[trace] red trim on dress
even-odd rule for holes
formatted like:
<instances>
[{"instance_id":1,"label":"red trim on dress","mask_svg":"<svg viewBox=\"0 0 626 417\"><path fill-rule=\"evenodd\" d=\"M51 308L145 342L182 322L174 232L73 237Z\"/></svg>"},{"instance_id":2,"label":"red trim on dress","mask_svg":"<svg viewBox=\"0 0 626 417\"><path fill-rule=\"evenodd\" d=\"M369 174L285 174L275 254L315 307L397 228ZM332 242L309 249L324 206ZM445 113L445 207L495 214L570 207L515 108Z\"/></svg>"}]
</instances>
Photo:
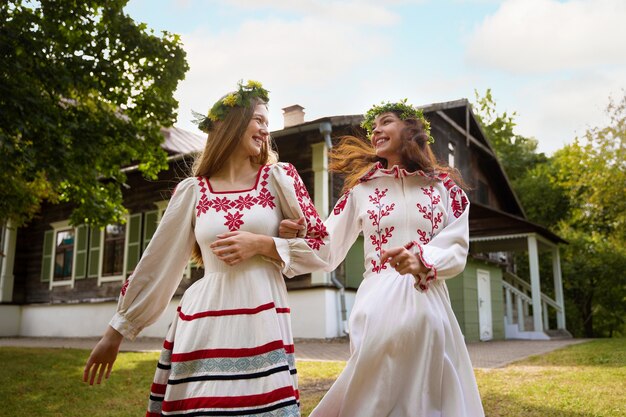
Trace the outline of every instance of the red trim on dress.
<instances>
[{"instance_id":1,"label":"red trim on dress","mask_svg":"<svg viewBox=\"0 0 626 417\"><path fill-rule=\"evenodd\" d=\"M257 173L256 178L254 185L251 188L243 190L232 190L218 191L214 191L211 185L210 180L209 178L205 179L209 190L212 194L224 194L237 193L248 192L256 189L258 185L261 172L266 165L261 165Z\"/></svg>"},{"instance_id":2,"label":"red trim on dress","mask_svg":"<svg viewBox=\"0 0 626 417\"><path fill-rule=\"evenodd\" d=\"M166 391L167 385L168 384L162 384L152 383L150 391L152 395L153 394L164 395Z\"/></svg>"},{"instance_id":3,"label":"red trim on dress","mask_svg":"<svg viewBox=\"0 0 626 417\"><path fill-rule=\"evenodd\" d=\"M227 357L231 358L255 356L282 349L287 353L293 353L293 345L285 345L282 340L277 340L261 346L250 348L224 348L206 349L183 353L173 353L171 357L171 362L181 362L201 359L216 358L223 358Z\"/></svg>"},{"instance_id":4,"label":"red trim on dress","mask_svg":"<svg viewBox=\"0 0 626 417\"><path fill-rule=\"evenodd\" d=\"M429 289L428 284L432 281L436 280L437 276L437 270L434 265L428 262L424 259L423 252L423 248L418 242L412 241L405 245L405 249L409 250L416 246L418 250L417 254L424 265L429 270L424 274L418 274L417 276L413 275L416 279L415 288L420 291L425 292Z\"/></svg>"},{"instance_id":5,"label":"red trim on dress","mask_svg":"<svg viewBox=\"0 0 626 417\"><path fill-rule=\"evenodd\" d=\"M266 393L260 394L240 396L214 397L199 397L173 401L164 401L162 411L166 412L210 408L257 407L295 397L294 386L286 386Z\"/></svg>"},{"instance_id":6,"label":"red trim on dress","mask_svg":"<svg viewBox=\"0 0 626 417\"><path fill-rule=\"evenodd\" d=\"M194 314L188 315L184 314L181 310L181 307L178 307L179 316L182 320L187 321L191 321L199 318L206 317L230 316L235 315L252 315L257 314L264 311L270 310L275 308L274 301L269 303L252 308L227 309L221 310L212 310L200 312Z\"/></svg>"}]
</instances>

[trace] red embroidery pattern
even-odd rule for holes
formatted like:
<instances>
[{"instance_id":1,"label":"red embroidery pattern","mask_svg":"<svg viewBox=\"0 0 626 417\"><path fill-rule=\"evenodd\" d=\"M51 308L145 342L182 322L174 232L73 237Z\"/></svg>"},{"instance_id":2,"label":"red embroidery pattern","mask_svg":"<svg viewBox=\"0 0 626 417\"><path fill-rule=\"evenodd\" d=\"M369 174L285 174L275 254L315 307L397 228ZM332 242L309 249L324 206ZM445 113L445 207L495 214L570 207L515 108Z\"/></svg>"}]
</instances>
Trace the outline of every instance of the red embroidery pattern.
<instances>
[{"instance_id":1,"label":"red embroidery pattern","mask_svg":"<svg viewBox=\"0 0 626 417\"><path fill-rule=\"evenodd\" d=\"M333 210L334 215L339 215L345 208L351 190L348 190L340 197Z\"/></svg>"},{"instance_id":2,"label":"red embroidery pattern","mask_svg":"<svg viewBox=\"0 0 626 417\"><path fill-rule=\"evenodd\" d=\"M323 239L328 236L327 230L318 214L305 186L296 169L291 163L281 164L287 175L293 179L294 183L294 188L299 205L304 215L307 226L307 233L305 240L308 246L315 250L319 250L321 246L325 244Z\"/></svg>"},{"instance_id":3,"label":"red embroidery pattern","mask_svg":"<svg viewBox=\"0 0 626 417\"><path fill-rule=\"evenodd\" d=\"M426 292L429 288L429 283L437 278L437 271L435 267L424 259L423 252L423 248L416 241L412 241L405 245L406 250L410 250L415 246L417 250L415 254L418 256L423 264L429 270L424 274L420 274L417 276L415 276L416 282L414 286L416 289L422 292Z\"/></svg>"},{"instance_id":4,"label":"red embroidery pattern","mask_svg":"<svg viewBox=\"0 0 626 417\"><path fill-rule=\"evenodd\" d=\"M226 196L209 199L207 196L208 185L205 178L201 177L197 177L201 195L197 207L197 217L205 213L210 209L214 209L216 213L223 211L225 221L224 225L228 227L229 231L237 231L244 223L243 217L244 211L250 209L257 204L263 207L272 209L276 207L275 198L266 187L268 183L267 181L271 167L269 165L262 168L260 184L262 188L256 197L248 193L245 195L239 195L236 199L232 199ZM236 211L231 212L232 208Z\"/></svg>"},{"instance_id":5,"label":"red embroidery pattern","mask_svg":"<svg viewBox=\"0 0 626 417\"><path fill-rule=\"evenodd\" d=\"M379 162L377 162L371 169L358 180L359 183L366 182L372 177L376 174L377 170L381 169L383 165Z\"/></svg>"},{"instance_id":6,"label":"red embroidery pattern","mask_svg":"<svg viewBox=\"0 0 626 417\"><path fill-rule=\"evenodd\" d=\"M433 186L425 188L421 188L422 192L430 198L430 204L423 205L418 202L416 205L423 218L429 220L431 224L431 230L428 232L424 230L417 229L417 232L420 237L419 239L422 244L426 244L432 239L435 234L435 230L438 229L442 220L443 212L439 212L436 216L434 213L436 205L440 203L441 199L440 195L435 193Z\"/></svg>"},{"instance_id":7,"label":"red embroidery pattern","mask_svg":"<svg viewBox=\"0 0 626 417\"><path fill-rule=\"evenodd\" d=\"M375 190L375 196L370 195L369 199L378 210L367 210L369 217L372 221L372 225L376 227L376 234L370 235L370 239L375 248L379 259L382 257L382 246L387 243L393 232L394 226L386 227L382 231L380 224L382 218L388 216L390 212L394 210L395 204L387 205L380 202L386 195L388 189L381 191L377 188ZM387 262L378 265L376 260L370 260L373 266L372 271L378 273L383 269L387 269Z\"/></svg>"},{"instance_id":8,"label":"red embroidery pattern","mask_svg":"<svg viewBox=\"0 0 626 417\"><path fill-rule=\"evenodd\" d=\"M454 186L450 191L451 205L455 218L459 218L466 208L468 204L468 200L463 192L458 186Z\"/></svg>"},{"instance_id":9,"label":"red embroidery pattern","mask_svg":"<svg viewBox=\"0 0 626 417\"><path fill-rule=\"evenodd\" d=\"M124 296L125 296L126 292L130 282L130 278L127 278L121 288L121 295Z\"/></svg>"}]
</instances>

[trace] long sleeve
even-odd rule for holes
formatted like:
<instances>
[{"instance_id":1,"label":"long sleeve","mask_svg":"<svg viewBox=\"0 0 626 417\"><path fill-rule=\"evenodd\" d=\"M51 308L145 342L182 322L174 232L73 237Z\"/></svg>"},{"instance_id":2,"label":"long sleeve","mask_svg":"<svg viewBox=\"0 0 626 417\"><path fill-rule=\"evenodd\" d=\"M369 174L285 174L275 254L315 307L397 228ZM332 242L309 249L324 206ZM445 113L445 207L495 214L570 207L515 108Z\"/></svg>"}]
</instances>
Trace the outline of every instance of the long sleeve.
<instances>
[{"instance_id":1,"label":"long sleeve","mask_svg":"<svg viewBox=\"0 0 626 417\"><path fill-rule=\"evenodd\" d=\"M423 291L428 290L428 283L434 280L451 278L462 272L465 266L469 247L469 202L463 190L456 185L452 185L448 191L446 222L442 230L431 239L427 244L421 245L415 241L408 243L406 247L420 257L423 264L428 268L427 272L417 275L416 289Z\"/></svg>"},{"instance_id":2,"label":"long sleeve","mask_svg":"<svg viewBox=\"0 0 626 417\"><path fill-rule=\"evenodd\" d=\"M330 272L337 268L344 259L361 231L361 225L358 217L356 205L356 200L353 194L353 189L350 189L339 198L325 224L330 237L330 246L328 250L328 262L324 270Z\"/></svg>"},{"instance_id":3,"label":"long sleeve","mask_svg":"<svg viewBox=\"0 0 626 417\"><path fill-rule=\"evenodd\" d=\"M110 322L110 325L131 340L145 327L155 322L166 308L182 278L184 269L189 260L195 240L194 231L194 208L196 201L195 178L187 178L178 184L158 227L135 270L125 283L122 289L116 313Z\"/></svg>"},{"instance_id":4,"label":"long sleeve","mask_svg":"<svg viewBox=\"0 0 626 417\"><path fill-rule=\"evenodd\" d=\"M293 165L286 163L278 163L273 167L270 177L280 202L283 218L295 220L304 217L306 227L299 237L292 239L273 238L279 255L281 257L283 274L289 278L324 268L327 264L329 235L311 200L305 185Z\"/></svg>"}]
</instances>

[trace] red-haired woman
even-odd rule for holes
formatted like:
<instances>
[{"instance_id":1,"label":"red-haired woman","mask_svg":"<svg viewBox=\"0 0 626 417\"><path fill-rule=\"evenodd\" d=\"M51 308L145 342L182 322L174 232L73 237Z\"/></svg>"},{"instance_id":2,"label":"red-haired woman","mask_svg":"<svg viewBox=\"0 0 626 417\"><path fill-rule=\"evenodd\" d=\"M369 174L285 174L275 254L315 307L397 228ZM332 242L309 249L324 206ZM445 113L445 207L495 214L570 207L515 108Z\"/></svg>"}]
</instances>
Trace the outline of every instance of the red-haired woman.
<instances>
[{"instance_id":1,"label":"red-haired woman","mask_svg":"<svg viewBox=\"0 0 626 417\"><path fill-rule=\"evenodd\" d=\"M343 137L331 154L331 170L345 175L344 192L325 224L330 235L330 271L338 266L360 233L364 236L365 268L364 278L358 289L349 322L351 355L344 370L310 417L479 417L484 415L478 390L464 339L451 307L445 280L460 274L465 266L469 243L468 221L469 205L465 192L456 184L462 184L457 171L438 164L430 148L430 128L421 111L402 101L374 106L366 115L363 125L370 135L370 143L355 137ZM281 223L280 236L295 236L298 223L287 220Z\"/></svg>"}]
</instances>

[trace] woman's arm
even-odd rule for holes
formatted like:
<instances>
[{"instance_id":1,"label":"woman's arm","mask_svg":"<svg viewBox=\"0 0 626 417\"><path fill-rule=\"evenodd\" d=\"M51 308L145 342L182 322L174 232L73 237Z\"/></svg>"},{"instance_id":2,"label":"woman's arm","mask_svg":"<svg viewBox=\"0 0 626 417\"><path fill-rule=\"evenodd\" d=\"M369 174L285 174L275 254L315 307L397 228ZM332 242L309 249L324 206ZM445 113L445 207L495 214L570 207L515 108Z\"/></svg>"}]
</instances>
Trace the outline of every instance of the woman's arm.
<instances>
[{"instance_id":1,"label":"woman's arm","mask_svg":"<svg viewBox=\"0 0 626 417\"><path fill-rule=\"evenodd\" d=\"M242 231L236 231L217 235L218 239L209 246L213 252L219 259L229 265L235 265L255 255L262 255L277 260L281 259L277 249L273 238L269 236Z\"/></svg>"},{"instance_id":2,"label":"woman's arm","mask_svg":"<svg viewBox=\"0 0 626 417\"><path fill-rule=\"evenodd\" d=\"M108 326L103 336L93 349L84 368L83 381L92 385L95 383L100 384L103 378L108 379L110 375L113 365L116 359L124 336L112 327Z\"/></svg>"}]
</instances>

